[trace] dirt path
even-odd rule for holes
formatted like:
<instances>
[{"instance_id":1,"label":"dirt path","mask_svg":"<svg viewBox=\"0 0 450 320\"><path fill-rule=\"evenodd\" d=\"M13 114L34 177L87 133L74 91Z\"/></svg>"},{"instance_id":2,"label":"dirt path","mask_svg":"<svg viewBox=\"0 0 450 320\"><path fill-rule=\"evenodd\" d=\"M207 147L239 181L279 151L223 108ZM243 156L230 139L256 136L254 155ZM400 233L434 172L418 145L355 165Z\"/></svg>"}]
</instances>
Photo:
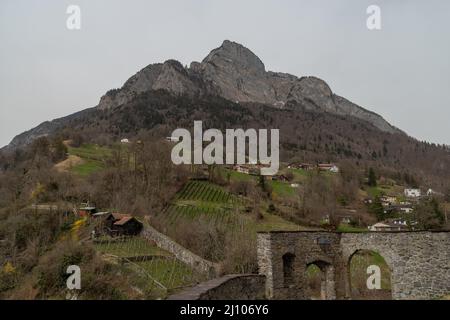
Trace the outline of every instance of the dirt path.
<instances>
[{"instance_id":1,"label":"dirt path","mask_svg":"<svg viewBox=\"0 0 450 320\"><path fill-rule=\"evenodd\" d=\"M55 169L59 171L60 172L65 172L69 170L73 167L77 165L80 165L84 163L84 160L81 158L77 156L73 155L69 155L67 159L63 161L58 163L55 165Z\"/></svg>"}]
</instances>

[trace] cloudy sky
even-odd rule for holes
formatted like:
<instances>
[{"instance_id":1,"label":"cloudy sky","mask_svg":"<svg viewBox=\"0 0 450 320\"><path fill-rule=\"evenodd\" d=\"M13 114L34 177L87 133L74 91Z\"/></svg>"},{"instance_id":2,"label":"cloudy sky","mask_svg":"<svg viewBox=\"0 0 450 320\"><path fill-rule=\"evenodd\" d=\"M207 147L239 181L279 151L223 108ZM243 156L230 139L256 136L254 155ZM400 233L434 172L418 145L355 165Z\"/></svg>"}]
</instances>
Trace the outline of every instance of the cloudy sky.
<instances>
[{"instance_id":1,"label":"cloudy sky","mask_svg":"<svg viewBox=\"0 0 450 320\"><path fill-rule=\"evenodd\" d=\"M307 1L291 0L225 0L128 0L0 0L0 146L7 144L14 136L43 122L94 106L108 89L120 87L125 80L146 65L174 58L185 64L203 59L211 49L219 46L224 39L240 42L255 52L265 64L267 70L287 72L300 76L315 75L327 81L333 91L368 109L380 114L393 124L420 140L450 144L450 1L444 0L378 0L313 0ZM381 30L371 31L366 27L367 7L374 4L381 8ZM69 5L78 5L81 10L81 30L67 30L66 23L68 16L66 10Z\"/></svg>"}]
</instances>

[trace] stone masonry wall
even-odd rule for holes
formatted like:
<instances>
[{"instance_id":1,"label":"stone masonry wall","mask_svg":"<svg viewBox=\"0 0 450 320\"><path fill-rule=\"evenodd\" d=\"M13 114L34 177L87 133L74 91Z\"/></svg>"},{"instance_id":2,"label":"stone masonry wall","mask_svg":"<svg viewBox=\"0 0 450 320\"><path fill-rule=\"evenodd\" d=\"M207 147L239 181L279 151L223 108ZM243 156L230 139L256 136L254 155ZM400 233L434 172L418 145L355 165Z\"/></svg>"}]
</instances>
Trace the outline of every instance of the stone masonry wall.
<instances>
[{"instance_id":1,"label":"stone masonry wall","mask_svg":"<svg viewBox=\"0 0 450 320\"><path fill-rule=\"evenodd\" d=\"M387 232L365 233L340 233L306 231L302 232L271 232L258 234L258 245L257 249L259 272L266 276L266 294L269 299L307 299L306 292L307 284L305 275L308 264L315 263L325 274L322 285L323 299L342 299L351 298L350 291L349 263L353 254L359 250L370 250L375 251L382 255L391 270L391 287L393 299L430 299L437 298L450 294L450 232ZM291 261L292 274L285 265L287 260ZM288 260L282 258L286 255L290 256Z\"/></svg>"},{"instance_id":2,"label":"stone masonry wall","mask_svg":"<svg viewBox=\"0 0 450 320\"><path fill-rule=\"evenodd\" d=\"M155 242L157 246L171 253L179 260L188 265L200 273L208 275L209 278L213 278L217 275L218 271L218 265L199 256L190 251L174 241L165 235L161 233L149 225L145 225L143 231L141 232L141 236L147 239Z\"/></svg>"},{"instance_id":3,"label":"stone masonry wall","mask_svg":"<svg viewBox=\"0 0 450 320\"><path fill-rule=\"evenodd\" d=\"M167 300L260 300L265 299L265 277L261 275L249 274L241 274L237 275L228 275L205 282L184 291L178 294L170 296Z\"/></svg>"},{"instance_id":4,"label":"stone masonry wall","mask_svg":"<svg viewBox=\"0 0 450 320\"><path fill-rule=\"evenodd\" d=\"M327 299L336 299L335 282L343 280L335 277L334 269L341 267L340 255L339 234L323 232L279 232L270 232L266 233L259 233L257 251L259 270L259 274L263 274L267 277L266 290L266 295L271 298L276 299L306 299L306 290L303 289L307 287L306 270L309 265L314 263L322 269L326 275L326 293ZM288 253L294 256L293 263L293 272L292 277L288 283L284 278L283 255Z\"/></svg>"}]
</instances>

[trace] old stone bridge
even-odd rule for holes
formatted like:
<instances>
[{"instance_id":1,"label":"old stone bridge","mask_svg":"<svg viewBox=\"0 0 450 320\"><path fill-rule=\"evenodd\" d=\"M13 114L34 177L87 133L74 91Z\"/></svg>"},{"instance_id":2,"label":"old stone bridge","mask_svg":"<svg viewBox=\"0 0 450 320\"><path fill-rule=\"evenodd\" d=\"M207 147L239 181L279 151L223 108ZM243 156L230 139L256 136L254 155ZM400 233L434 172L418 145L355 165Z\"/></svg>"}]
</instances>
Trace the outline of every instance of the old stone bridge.
<instances>
[{"instance_id":1,"label":"old stone bridge","mask_svg":"<svg viewBox=\"0 0 450 320\"><path fill-rule=\"evenodd\" d=\"M259 233L257 250L259 269L259 273L266 277L265 286L265 296L270 299L308 299L306 270L309 265L315 264L323 271L322 294L324 299L345 299L351 297L349 268L351 257L360 250L368 250L377 252L384 258L389 267L391 275L391 290L393 299L428 299L439 298L450 294L450 232L381 232L359 233L342 233L307 231L299 232L275 232Z\"/></svg>"}]
</instances>

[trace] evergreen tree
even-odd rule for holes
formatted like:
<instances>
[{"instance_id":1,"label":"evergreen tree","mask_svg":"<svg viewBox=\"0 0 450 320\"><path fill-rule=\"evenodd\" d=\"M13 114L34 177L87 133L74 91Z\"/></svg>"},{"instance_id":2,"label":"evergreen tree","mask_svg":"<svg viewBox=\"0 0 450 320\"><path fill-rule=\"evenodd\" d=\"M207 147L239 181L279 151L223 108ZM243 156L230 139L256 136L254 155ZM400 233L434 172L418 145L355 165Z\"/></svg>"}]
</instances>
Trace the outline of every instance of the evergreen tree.
<instances>
[{"instance_id":1,"label":"evergreen tree","mask_svg":"<svg viewBox=\"0 0 450 320\"><path fill-rule=\"evenodd\" d=\"M371 168L369 169L368 180L368 185L373 187L377 185L376 176L374 171L373 168Z\"/></svg>"}]
</instances>

